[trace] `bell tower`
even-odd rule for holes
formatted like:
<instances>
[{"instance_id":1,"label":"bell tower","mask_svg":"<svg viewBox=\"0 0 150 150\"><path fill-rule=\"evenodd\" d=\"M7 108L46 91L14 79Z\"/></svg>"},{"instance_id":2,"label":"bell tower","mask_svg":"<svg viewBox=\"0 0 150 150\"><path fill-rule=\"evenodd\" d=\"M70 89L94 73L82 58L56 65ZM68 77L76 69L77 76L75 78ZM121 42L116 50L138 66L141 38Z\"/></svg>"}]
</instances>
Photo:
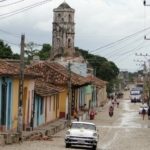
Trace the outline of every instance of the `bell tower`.
<instances>
[{"instance_id":1,"label":"bell tower","mask_svg":"<svg viewBox=\"0 0 150 150\"><path fill-rule=\"evenodd\" d=\"M51 58L54 59L63 56L73 56L75 52L74 45L75 29L74 16L75 10L73 9L64 1L59 7L54 9L53 12L54 12L53 17L53 22L52 39L52 49Z\"/></svg>"}]
</instances>

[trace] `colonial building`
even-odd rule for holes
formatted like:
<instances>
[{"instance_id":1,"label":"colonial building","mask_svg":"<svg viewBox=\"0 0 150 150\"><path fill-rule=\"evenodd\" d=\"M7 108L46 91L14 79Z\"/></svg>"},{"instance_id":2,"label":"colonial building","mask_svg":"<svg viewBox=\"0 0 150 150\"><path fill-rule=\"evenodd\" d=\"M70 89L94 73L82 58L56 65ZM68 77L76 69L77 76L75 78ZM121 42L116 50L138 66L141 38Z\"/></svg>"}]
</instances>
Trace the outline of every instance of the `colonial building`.
<instances>
[{"instance_id":1,"label":"colonial building","mask_svg":"<svg viewBox=\"0 0 150 150\"><path fill-rule=\"evenodd\" d=\"M58 8L54 9L53 29L52 34L53 34L52 41L52 46L51 59L53 59L57 58L61 56L73 56L75 52L74 45L75 27L74 18L74 14L75 10L70 7L66 2L63 2Z\"/></svg>"},{"instance_id":2,"label":"colonial building","mask_svg":"<svg viewBox=\"0 0 150 150\"><path fill-rule=\"evenodd\" d=\"M18 118L18 98L19 80L19 66L16 64L12 63L8 63L8 62L4 60L0 60L0 132L3 131L17 130ZM34 83L35 78L39 76L33 72L24 70L24 86L23 91L24 94L22 102L23 112L23 128L25 129L30 126L31 118L33 109L32 106L34 94Z\"/></svg>"}]
</instances>

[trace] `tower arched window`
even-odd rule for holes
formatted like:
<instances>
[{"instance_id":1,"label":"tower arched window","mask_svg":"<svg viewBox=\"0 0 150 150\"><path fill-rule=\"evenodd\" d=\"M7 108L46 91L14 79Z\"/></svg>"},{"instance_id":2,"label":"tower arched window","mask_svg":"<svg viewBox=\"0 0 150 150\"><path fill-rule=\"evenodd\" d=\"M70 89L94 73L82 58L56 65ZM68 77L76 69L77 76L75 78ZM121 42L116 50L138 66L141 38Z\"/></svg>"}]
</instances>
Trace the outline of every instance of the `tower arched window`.
<instances>
[{"instance_id":1,"label":"tower arched window","mask_svg":"<svg viewBox=\"0 0 150 150\"><path fill-rule=\"evenodd\" d=\"M70 23L72 20L72 18L70 14L69 13L68 19Z\"/></svg>"},{"instance_id":2,"label":"tower arched window","mask_svg":"<svg viewBox=\"0 0 150 150\"><path fill-rule=\"evenodd\" d=\"M58 18L62 17L61 16L61 14L58 14Z\"/></svg>"},{"instance_id":3,"label":"tower arched window","mask_svg":"<svg viewBox=\"0 0 150 150\"><path fill-rule=\"evenodd\" d=\"M72 47L71 46L71 39L68 39L68 48Z\"/></svg>"},{"instance_id":4,"label":"tower arched window","mask_svg":"<svg viewBox=\"0 0 150 150\"><path fill-rule=\"evenodd\" d=\"M57 38L57 47L60 47L60 38Z\"/></svg>"},{"instance_id":5,"label":"tower arched window","mask_svg":"<svg viewBox=\"0 0 150 150\"><path fill-rule=\"evenodd\" d=\"M61 14L59 14L61 13L57 14L57 20L60 21L61 19Z\"/></svg>"}]
</instances>

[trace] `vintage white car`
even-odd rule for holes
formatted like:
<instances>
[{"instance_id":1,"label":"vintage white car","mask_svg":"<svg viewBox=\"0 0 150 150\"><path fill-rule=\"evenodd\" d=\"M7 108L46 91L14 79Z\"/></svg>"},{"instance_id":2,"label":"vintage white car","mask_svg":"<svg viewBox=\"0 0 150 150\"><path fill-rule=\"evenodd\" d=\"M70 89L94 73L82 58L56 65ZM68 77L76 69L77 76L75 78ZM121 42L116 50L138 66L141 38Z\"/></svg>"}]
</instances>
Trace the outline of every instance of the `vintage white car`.
<instances>
[{"instance_id":1,"label":"vintage white car","mask_svg":"<svg viewBox=\"0 0 150 150\"><path fill-rule=\"evenodd\" d=\"M69 130L67 130L65 138L66 148L68 148L72 146L73 145L80 145L91 146L93 150L96 150L97 146L97 145L99 138L98 130L96 129L96 125L94 123L84 122L72 122L71 126Z\"/></svg>"}]
</instances>

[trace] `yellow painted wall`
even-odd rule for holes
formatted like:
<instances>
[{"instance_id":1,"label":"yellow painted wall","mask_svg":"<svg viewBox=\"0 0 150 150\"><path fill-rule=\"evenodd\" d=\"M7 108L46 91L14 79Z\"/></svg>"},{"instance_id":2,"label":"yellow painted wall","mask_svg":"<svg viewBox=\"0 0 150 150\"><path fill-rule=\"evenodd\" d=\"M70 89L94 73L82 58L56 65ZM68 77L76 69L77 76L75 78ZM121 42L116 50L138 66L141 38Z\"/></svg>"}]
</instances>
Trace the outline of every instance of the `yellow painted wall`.
<instances>
[{"instance_id":1,"label":"yellow painted wall","mask_svg":"<svg viewBox=\"0 0 150 150\"><path fill-rule=\"evenodd\" d=\"M56 95L57 99L57 107L56 105L57 111L57 118L59 118L60 108L60 98L59 94Z\"/></svg>"},{"instance_id":2,"label":"yellow painted wall","mask_svg":"<svg viewBox=\"0 0 150 150\"><path fill-rule=\"evenodd\" d=\"M28 125L26 124L30 123L31 117L31 109L33 101L32 91L34 90L34 80L32 79L25 79L24 82L24 89L23 104L23 117L24 125ZM30 99L30 103L29 105L29 101ZM29 112L29 117L28 115ZM25 89L26 87L26 91Z\"/></svg>"},{"instance_id":3,"label":"yellow painted wall","mask_svg":"<svg viewBox=\"0 0 150 150\"><path fill-rule=\"evenodd\" d=\"M18 117L18 94L19 84L19 80L18 79L14 79L13 82L12 95L13 107L13 111L11 112L13 112L12 116L12 120L13 124L12 122L12 128L15 129L17 128L17 125L18 121L17 123Z\"/></svg>"},{"instance_id":4,"label":"yellow painted wall","mask_svg":"<svg viewBox=\"0 0 150 150\"><path fill-rule=\"evenodd\" d=\"M89 104L92 99L92 94L90 93L85 95L85 100L86 108L89 108Z\"/></svg>"},{"instance_id":5,"label":"yellow painted wall","mask_svg":"<svg viewBox=\"0 0 150 150\"><path fill-rule=\"evenodd\" d=\"M13 103L13 107L12 122L12 128L15 129L17 128L18 118L18 96L19 92L18 94L19 90L19 79L13 79L12 98ZM26 116L27 112L28 100L29 99L28 95L29 97L28 92L30 90L34 90L34 80L29 79L25 79L24 82L24 87L27 87L27 95L24 95L24 97L23 104L24 102L23 109L24 114L23 118L25 122L23 123L26 123L27 122L26 117L27 119L27 114Z\"/></svg>"},{"instance_id":6,"label":"yellow painted wall","mask_svg":"<svg viewBox=\"0 0 150 150\"><path fill-rule=\"evenodd\" d=\"M59 93L59 111L62 112L66 113L66 101L68 96L68 92L67 87L63 92Z\"/></svg>"},{"instance_id":7,"label":"yellow painted wall","mask_svg":"<svg viewBox=\"0 0 150 150\"><path fill-rule=\"evenodd\" d=\"M54 95L50 97L51 104L50 107L51 107L50 109L48 105L47 110L50 111L46 114L48 115L47 118L48 120L45 121L49 122L57 119L59 114L56 113L59 113L59 108L57 111L57 107L56 103L57 105L56 100L57 95ZM49 102L48 103L49 105ZM56 115L57 115L57 116L56 117Z\"/></svg>"},{"instance_id":8,"label":"yellow painted wall","mask_svg":"<svg viewBox=\"0 0 150 150\"><path fill-rule=\"evenodd\" d=\"M104 86L100 89L98 89L97 99L98 101L98 106L99 106L106 103L107 101L107 97L106 86Z\"/></svg>"}]
</instances>

